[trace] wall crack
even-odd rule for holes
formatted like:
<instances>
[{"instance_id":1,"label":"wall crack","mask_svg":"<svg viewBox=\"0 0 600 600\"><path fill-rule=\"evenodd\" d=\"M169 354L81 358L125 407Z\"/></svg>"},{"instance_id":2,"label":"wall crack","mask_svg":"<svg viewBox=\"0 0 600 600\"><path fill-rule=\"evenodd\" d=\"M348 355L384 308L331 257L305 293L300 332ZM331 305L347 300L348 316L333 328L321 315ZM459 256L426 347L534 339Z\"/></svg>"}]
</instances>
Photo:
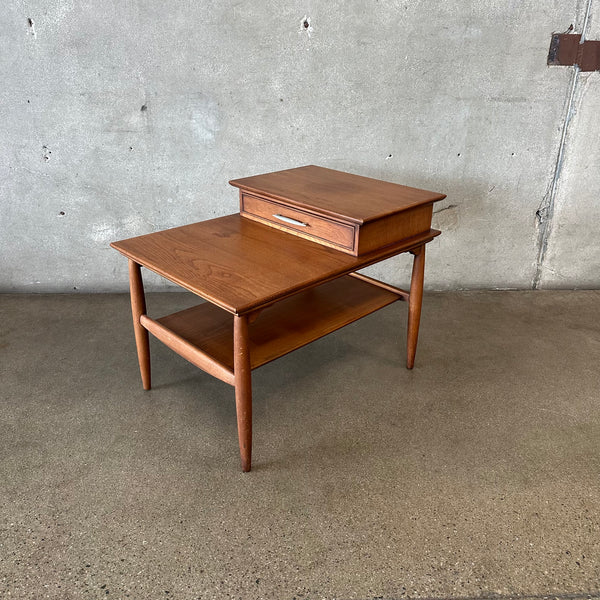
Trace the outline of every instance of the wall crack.
<instances>
[{"instance_id":1,"label":"wall crack","mask_svg":"<svg viewBox=\"0 0 600 600\"><path fill-rule=\"evenodd\" d=\"M532 282L532 289L539 289L548 247L548 243L552 230L556 198L564 160L567 137L569 126L576 111L575 106L575 99L579 81L580 69L576 64L574 67L566 104L565 115L552 179L545 195L535 213L538 231L536 267ZM586 10L583 23L580 43L584 43L592 0L587 0Z\"/></svg>"}]
</instances>

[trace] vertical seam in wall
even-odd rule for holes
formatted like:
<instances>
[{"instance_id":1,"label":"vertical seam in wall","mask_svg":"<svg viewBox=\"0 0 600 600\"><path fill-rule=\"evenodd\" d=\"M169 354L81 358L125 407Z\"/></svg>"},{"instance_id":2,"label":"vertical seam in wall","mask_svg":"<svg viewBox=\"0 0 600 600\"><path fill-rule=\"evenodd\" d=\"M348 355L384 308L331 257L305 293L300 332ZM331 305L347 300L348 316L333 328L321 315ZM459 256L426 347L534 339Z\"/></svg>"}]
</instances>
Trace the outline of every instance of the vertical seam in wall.
<instances>
[{"instance_id":1,"label":"vertical seam in wall","mask_svg":"<svg viewBox=\"0 0 600 600\"><path fill-rule=\"evenodd\" d=\"M539 224L538 237L538 254L536 264L536 271L532 283L532 289L539 289L539 286L548 245L548 239L551 232L554 213L555 200L559 181L562 169L567 132L573 113L573 102L577 85L579 73L579 67L575 66L572 78L561 135L557 157L555 164L553 176L549 189L538 209L536 215Z\"/></svg>"},{"instance_id":2,"label":"vertical seam in wall","mask_svg":"<svg viewBox=\"0 0 600 600\"><path fill-rule=\"evenodd\" d=\"M538 235L538 252L536 264L536 270L532 282L532 289L539 289L553 221L556 195L563 165L568 129L575 111L574 104L580 70L579 66L575 65L568 96L555 167L549 189L536 212L539 226ZM580 43L584 43L592 0L588 0L582 28Z\"/></svg>"}]
</instances>

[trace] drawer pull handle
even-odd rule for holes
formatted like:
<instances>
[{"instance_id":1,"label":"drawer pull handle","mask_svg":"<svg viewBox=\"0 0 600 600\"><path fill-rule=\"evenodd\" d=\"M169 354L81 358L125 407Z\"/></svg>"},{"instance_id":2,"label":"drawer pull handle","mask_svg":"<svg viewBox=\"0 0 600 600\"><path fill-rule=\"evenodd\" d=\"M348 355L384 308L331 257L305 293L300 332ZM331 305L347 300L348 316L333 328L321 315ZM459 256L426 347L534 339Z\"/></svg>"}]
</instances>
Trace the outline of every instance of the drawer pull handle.
<instances>
[{"instance_id":1,"label":"drawer pull handle","mask_svg":"<svg viewBox=\"0 0 600 600\"><path fill-rule=\"evenodd\" d=\"M273 214L272 216L284 222L294 225L304 227L306 227L310 224L288 217L284 216L280 214Z\"/></svg>"}]
</instances>

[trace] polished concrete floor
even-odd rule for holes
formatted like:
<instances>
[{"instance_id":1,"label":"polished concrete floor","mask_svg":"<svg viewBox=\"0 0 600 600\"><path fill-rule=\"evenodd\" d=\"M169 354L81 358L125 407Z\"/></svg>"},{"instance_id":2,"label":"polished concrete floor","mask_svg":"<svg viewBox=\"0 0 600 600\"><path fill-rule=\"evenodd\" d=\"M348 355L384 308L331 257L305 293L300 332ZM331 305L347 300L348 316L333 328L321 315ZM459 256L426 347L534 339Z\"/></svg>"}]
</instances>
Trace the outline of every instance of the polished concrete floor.
<instances>
[{"instance_id":1,"label":"polished concrete floor","mask_svg":"<svg viewBox=\"0 0 600 600\"><path fill-rule=\"evenodd\" d=\"M600 292L474 292L426 294L417 363L412 373L404 369L406 305L400 302L254 372L254 452L252 473L240 473L232 388L204 374L157 342L152 344L154 389L144 393L139 378L126 295L0 296L0 598L278 599L517 598L596 598L600 589ZM194 301L186 294L149 295L150 314L161 315Z\"/></svg>"}]
</instances>

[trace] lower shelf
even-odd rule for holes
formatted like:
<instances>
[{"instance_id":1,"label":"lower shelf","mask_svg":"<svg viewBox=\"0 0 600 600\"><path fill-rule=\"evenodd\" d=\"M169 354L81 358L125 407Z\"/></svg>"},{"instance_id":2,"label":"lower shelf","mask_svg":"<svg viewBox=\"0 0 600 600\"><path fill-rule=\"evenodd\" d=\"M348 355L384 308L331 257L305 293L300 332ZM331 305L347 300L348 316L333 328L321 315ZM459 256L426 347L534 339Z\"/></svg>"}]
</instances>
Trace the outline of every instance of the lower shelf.
<instances>
[{"instance_id":1,"label":"lower shelf","mask_svg":"<svg viewBox=\"0 0 600 600\"><path fill-rule=\"evenodd\" d=\"M362 280L349 276L345 276L292 296L264 309L249 326L251 364L252 370L259 367L384 307L400 299L399 295ZM160 324L228 369L233 372L233 316L212 304L206 303L157 319Z\"/></svg>"}]
</instances>

